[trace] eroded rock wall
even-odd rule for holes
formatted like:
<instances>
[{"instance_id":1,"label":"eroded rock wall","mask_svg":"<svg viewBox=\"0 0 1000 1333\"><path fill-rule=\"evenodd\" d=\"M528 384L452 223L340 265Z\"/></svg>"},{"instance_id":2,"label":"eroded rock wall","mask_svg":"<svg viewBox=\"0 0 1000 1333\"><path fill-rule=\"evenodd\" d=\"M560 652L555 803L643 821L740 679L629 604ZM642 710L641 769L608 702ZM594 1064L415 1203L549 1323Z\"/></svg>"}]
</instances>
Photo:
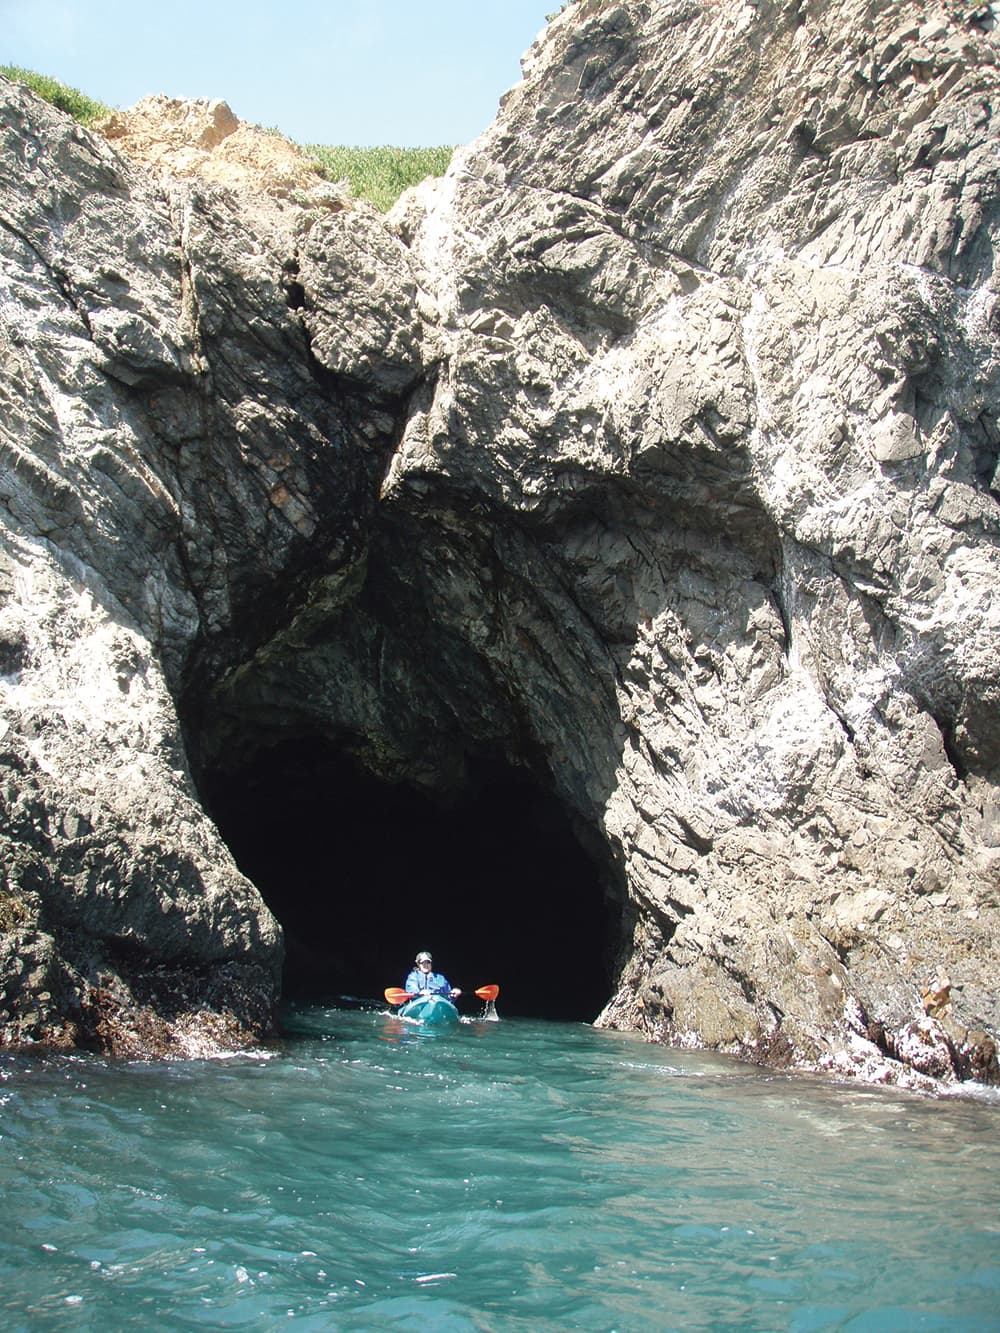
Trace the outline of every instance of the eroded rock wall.
<instances>
[{"instance_id":1,"label":"eroded rock wall","mask_svg":"<svg viewBox=\"0 0 1000 1333\"><path fill-rule=\"evenodd\" d=\"M393 220L422 263L450 342L434 393L411 419L385 488L385 505L410 509L473 490L531 536L566 604L555 615L562 647L526 645L510 676L547 654L561 671L562 725L534 709L559 788L616 847L638 914L635 940L604 1022L646 1026L665 1036L896 1074L881 1057L900 1052L939 971L952 984L942 1006L957 1067L995 1070L992 1043L965 1030L997 1026L998 505L995 227L998 204L995 15L983 6L581 3L548 28L492 130L464 153L430 203L410 199Z\"/></svg>"},{"instance_id":2,"label":"eroded rock wall","mask_svg":"<svg viewBox=\"0 0 1000 1333\"><path fill-rule=\"evenodd\" d=\"M378 387L379 352L372 347L372 280L362 264L393 266L402 248L370 214L358 215L348 235L329 206L304 208L143 171L25 91L3 82L1 248L3 268L0 403L3 552L0 567L0 724L4 1042L89 1043L124 1053L243 1042L269 1026L280 974L281 932L199 806L175 704L187 691L252 653L319 575L333 581L358 558L393 429L393 402L414 371L406 291L385 312L393 327L384 386ZM331 320L346 321L336 372L322 370L310 352L310 324L300 313L299 260L321 265L340 302Z\"/></svg>"},{"instance_id":3,"label":"eroded rock wall","mask_svg":"<svg viewBox=\"0 0 1000 1333\"><path fill-rule=\"evenodd\" d=\"M145 782L112 780L105 822L86 814L95 865L129 864L140 843L165 858L184 845L180 924L216 892L239 924L203 956L274 968L274 930L194 803L185 758L218 767L281 735L324 735L387 778L442 788L461 783L467 753L499 754L549 784L603 854L608 891L626 906L617 988L601 1020L664 1038L883 1079L997 1077L1000 691L997 466L995 16L990 6L576 0L540 37L493 128L383 222L364 209L300 205L145 174L17 92L5 124L12 173L31 173L37 188L5 202L6 358L24 368L4 382L9 592L5 695L14 806L37 789L47 843L31 864L59 872L85 925L96 886L73 872L83 846L52 832L89 783L141 758ZM46 734L30 718L100 628L89 679L103 684L85 717L62 704ZM10 901L53 956L70 959L55 888L15 884ZM152 839L151 791L168 795L175 823ZM167 946L143 918L137 976ZM94 932L109 959L122 934L114 909ZM52 615L36 614L30 581L52 586ZM14 847L33 846L24 821L7 826Z\"/></svg>"}]
</instances>

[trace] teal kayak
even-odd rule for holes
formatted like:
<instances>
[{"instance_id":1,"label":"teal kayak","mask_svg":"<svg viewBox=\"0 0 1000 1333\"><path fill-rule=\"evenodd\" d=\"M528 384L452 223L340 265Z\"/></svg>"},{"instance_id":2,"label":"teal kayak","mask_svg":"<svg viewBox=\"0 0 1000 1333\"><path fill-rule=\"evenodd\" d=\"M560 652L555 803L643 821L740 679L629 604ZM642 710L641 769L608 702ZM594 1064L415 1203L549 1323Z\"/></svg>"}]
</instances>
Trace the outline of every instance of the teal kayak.
<instances>
[{"instance_id":1,"label":"teal kayak","mask_svg":"<svg viewBox=\"0 0 1000 1333\"><path fill-rule=\"evenodd\" d=\"M405 1003L399 1011L402 1017L421 1022L427 1025L442 1026L458 1023L459 1015L456 1006L448 999L440 995L418 997Z\"/></svg>"}]
</instances>

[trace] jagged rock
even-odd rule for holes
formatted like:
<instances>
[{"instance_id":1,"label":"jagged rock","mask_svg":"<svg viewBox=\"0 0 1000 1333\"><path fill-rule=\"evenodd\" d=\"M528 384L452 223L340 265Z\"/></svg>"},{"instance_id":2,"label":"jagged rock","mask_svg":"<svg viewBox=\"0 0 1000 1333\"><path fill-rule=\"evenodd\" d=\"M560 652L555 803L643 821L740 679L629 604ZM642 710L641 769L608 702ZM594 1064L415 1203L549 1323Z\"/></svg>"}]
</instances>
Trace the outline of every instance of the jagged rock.
<instances>
[{"instance_id":1,"label":"jagged rock","mask_svg":"<svg viewBox=\"0 0 1000 1333\"><path fill-rule=\"evenodd\" d=\"M445 183L401 204L392 219L424 267L451 345L434 394L412 415L385 488L387 506L429 505L481 476L493 528L520 524L559 570L551 588L534 576L536 608L526 620L563 626L563 695L579 704L560 724L535 701L537 733L561 735L554 777L566 800L610 837L639 910L634 949L604 1020L751 1053L780 1034L799 1057L818 1061L845 1036L838 1014L845 990L889 1028L918 1013L926 963L945 960L968 1010L995 1018L997 856L989 825L997 775L997 358L990 329L997 194L994 132L980 98L997 83L995 36L962 9L914 17L873 5L605 5L582 0L548 29L494 127L458 159Z\"/></svg>"},{"instance_id":2,"label":"jagged rock","mask_svg":"<svg viewBox=\"0 0 1000 1333\"><path fill-rule=\"evenodd\" d=\"M143 99L132 109L114 111L95 128L133 160L177 176L195 177L239 191L261 191L272 197L335 210L346 207L350 198L346 186L334 186L320 179L320 167L284 135L239 121L224 100L184 100L158 95Z\"/></svg>"},{"instance_id":3,"label":"jagged rock","mask_svg":"<svg viewBox=\"0 0 1000 1333\"><path fill-rule=\"evenodd\" d=\"M30 171L35 190L6 191L3 416L8 574L0 617L8 772L8 824L12 927L53 941L38 981L113 972L132 993L165 960L201 981L216 960L274 971L275 929L197 807L187 766L231 763L280 735L339 737L377 775L438 788L460 786L468 752L497 753L537 775L606 852L606 891L624 906L616 991L600 1020L668 1040L925 1088L936 1078L994 1077L999 975L1000 641L996 295L998 42L988 7L916 5L577 0L543 32L492 128L382 222L365 211L321 215L280 200L245 211L222 188L150 176L15 89L4 122L8 181ZM924 1017L929 976L947 975L949 1015ZM932 1046L913 1035L947 1021L963 1034ZM69 1011L52 1001L51 1031Z\"/></svg>"},{"instance_id":4,"label":"jagged rock","mask_svg":"<svg viewBox=\"0 0 1000 1333\"><path fill-rule=\"evenodd\" d=\"M48 1006L24 1005L32 986L6 974L7 1041L90 1042L122 1052L196 1040L198 1024L238 1041L266 1026L281 967L281 932L199 808L175 706L192 672L217 673L242 661L302 597L303 569L334 575L354 561L394 424L384 412L351 407L356 382L390 400L412 372L401 332L383 359L371 341L388 335L373 321L347 316L356 363L343 354L344 389L317 367L300 309L297 254L310 225L330 215L256 202L251 230L241 197L177 179L149 178L98 138L6 82L2 133L5 191L0 239L4 278L0 413L4 541L0 559L2 791L0 912L46 951ZM400 243L362 218L353 239L388 268L399 262ZM340 282L341 318L353 298L370 305L367 272ZM161 1017L129 1029L127 995ZM93 995L113 993L109 978L120 988L114 1024Z\"/></svg>"},{"instance_id":5,"label":"jagged rock","mask_svg":"<svg viewBox=\"0 0 1000 1333\"><path fill-rule=\"evenodd\" d=\"M926 1017L913 1020L893 1034L891 1045L893 1055L902 1063L933 1078L949 1080L955 1077L955 1064L950 1043L944 1030L933 1018Z\"/></svg>"}]
</instances>

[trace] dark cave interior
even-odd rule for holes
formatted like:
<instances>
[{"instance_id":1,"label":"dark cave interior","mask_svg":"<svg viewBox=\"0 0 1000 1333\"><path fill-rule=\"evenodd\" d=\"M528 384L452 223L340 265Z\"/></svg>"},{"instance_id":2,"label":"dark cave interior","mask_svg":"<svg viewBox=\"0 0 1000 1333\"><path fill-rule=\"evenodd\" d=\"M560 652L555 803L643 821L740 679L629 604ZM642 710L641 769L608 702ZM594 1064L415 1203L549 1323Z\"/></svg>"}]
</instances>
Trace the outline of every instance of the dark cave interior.
<instances>
[{"instance_id":1,"label":"dark cave interior","mask_svg":"<svg viewBox=\"0 0 1000 1333\"><path fill-rule=\"evenodd\" d=\"M251 878L285 930L286 954L283 988L288 999L326 1003L380 1000L385 986L401 986L418 949L431 950L435 967L464 992L462 1012L479 1013L473 989L493 981L501 985L498 1013L573 1021L592 1021L610 996L610 961L619 933L618 911L606 902L598 865L582 848L563 808L551 794L505 765L470 763L470 780L458 799L439 800L414 788L380 782L327 742L312 739L281 741L238 770L203 774L201 785L206 805L241 869Z\"/></svg>"}]
</instances>

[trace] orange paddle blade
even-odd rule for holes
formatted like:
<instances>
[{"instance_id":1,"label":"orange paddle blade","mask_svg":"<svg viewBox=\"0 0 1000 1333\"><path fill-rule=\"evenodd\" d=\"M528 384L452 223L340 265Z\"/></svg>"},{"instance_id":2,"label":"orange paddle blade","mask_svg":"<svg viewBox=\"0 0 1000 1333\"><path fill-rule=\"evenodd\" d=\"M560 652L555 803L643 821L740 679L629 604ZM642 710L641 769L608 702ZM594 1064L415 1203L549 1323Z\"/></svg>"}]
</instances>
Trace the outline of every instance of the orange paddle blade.
<instances>
[{"instance_id":1,"label":"orange paddle blade","mask_svg":"<svg viewBox=\"0 0 1000 1333\"><path fill-rule=\"evenodd\" d=\"M492 1001L496 999L499 993L499 985L493 984L489 984L478 989L474 992L478 997L485 1000Z\"/></svg>"},{"instance_id":2,"label":"orange paddle blade","mask_svg":"<svg viewBox=\"0 0 1000 1333\"><path fill-rule=\"evenodd\" d=\"M406 991L400 988L390 987L385 989L384 994L386 999L390 1004L395 1005L404 1003L407 999L412 998Z\"/></svg>"}]
</instances>

